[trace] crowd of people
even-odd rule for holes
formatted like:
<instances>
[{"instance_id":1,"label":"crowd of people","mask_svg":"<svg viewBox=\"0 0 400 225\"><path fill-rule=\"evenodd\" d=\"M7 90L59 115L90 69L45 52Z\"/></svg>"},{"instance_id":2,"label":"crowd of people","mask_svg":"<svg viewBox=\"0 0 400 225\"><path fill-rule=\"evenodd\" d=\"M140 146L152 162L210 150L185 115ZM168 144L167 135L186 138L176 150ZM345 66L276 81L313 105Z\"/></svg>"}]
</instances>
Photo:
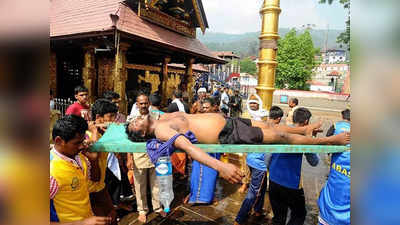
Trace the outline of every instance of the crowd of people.
<instances>
[{"instance_id":1,"label":"crowd of people","mask_svg":"<svg viewBox=\"0 0 400 225\"><path fill-rule=\"evenodd\" d=\"M289 101L290 110L285 119L287 124L280 123L285 114L279 106L272 106L265 118L254 116L249 119L240 118L242 111L242 99L238 90L230 91L228 87L217 88L212 93L203 88L198 88L193 105L186 102L181 91L175 90L169 104L162 108L162 98L157 94L143 90L136 93L136 100L127 116L118 111L120 98L117 93L109 91L89 106L87 88L78 85L75 89L76 102L67 108L66 116L56 121L52 130L52 143L50 153L50 224L117 224L118 220L117 210L133 211L132 202L136 200L139 221L145 223L151 209L160 216L165 217L159 198L159 190L154 163L154 157L146 153L134 153L90 152L90 146L101 138L110 123L124 123L129 140L136 142L156 140L184 152L174 152L171 156L175 179L185 179L190 175L190 192L183 202L189 204L213 204L217 178L221 177L232 183L242 183L239 192L247 193L235 220L235 225L244 224L253 210L255 218L265 216L263 210L265 194L268 193L273 213L272 224L286 224L289 208L290 216L288 224L304 224L306 213L304 191L302 187L301 170L303 154L283 154L249 153L242 156L242 169L220 160L221 153L205 153L193 143L248 144L331 144L344 145L350 142L350 110L343 110L342 115L343 120L333 125L329 130L326 137L315 137L320 130L321 122L310 123L311 113L307 108L298 106L299 102L294 98ZM332 154L331 170L326 185L322 190L318 202L320 207L319 224L350 224L350 152ZM250 110L258 111L262 106L253 95L247 101ZM310 166L316 166L320 160L318 154L308 153L305 156ZM190 162L192 170L189 175L187 167ZM148 196L151 196L151 208L148 203Z\"/></svg>"}]
</instances>

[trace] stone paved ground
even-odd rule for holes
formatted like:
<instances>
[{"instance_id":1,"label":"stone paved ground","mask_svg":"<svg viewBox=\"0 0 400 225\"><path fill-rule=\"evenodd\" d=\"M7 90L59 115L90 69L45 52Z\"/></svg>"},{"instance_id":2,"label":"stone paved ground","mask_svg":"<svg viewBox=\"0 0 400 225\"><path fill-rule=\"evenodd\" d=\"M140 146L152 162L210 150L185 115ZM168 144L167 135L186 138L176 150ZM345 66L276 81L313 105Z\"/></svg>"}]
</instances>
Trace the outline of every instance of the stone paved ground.
<instances>
[{"instance_id":1,"label":"stone paved ground","mask_svg":"<svg viewBox=\"0 0 400 225\"><path fill-rule=\"evenodd\" d=\"M240 185L236 184L232 185L221 179L217 181L216 196L219 204L204 206L191 206L183 204L183 198L189 193L188 186L188 181L175 181L174 186L175 198L173 204L173 212L166 218L157 217L154 213L150 213L148 217L148 224L153 225L232 225L236 215L246 194L241 194L237 192ZM303 186L305 191L307 214L305 225L317 225L318 207L316 202L320 191L324 184L328 174L329 165L329 161L325 154L320 154L321 159L320 164L316 167L311 167L304 159L302 168L303 178ZM312 121L317 121L321 118L324 118L323 128L325 132L319 135L324 135L331 124L340 119L340 113L338 112L346 107L347 103L339 102L329 104L327 101L320 101L323 103L316 101L314 105L305 105L316 107L326 107L336 110L334 113L326 110L311 110L313 114ZM267 215L263 220L255 220L252 216L246 224L268 224L268 218L273 217L269 203L268 195L267 193L265 200L264 208ZM142 224L137 221L137 211L122 218L119 225L133 225ZM238 157L230 157L231 162L238 165ZM286 113L287 107L282 107ZM307 101L302 102L307 103Z\"/></svg>"}]
</instances>

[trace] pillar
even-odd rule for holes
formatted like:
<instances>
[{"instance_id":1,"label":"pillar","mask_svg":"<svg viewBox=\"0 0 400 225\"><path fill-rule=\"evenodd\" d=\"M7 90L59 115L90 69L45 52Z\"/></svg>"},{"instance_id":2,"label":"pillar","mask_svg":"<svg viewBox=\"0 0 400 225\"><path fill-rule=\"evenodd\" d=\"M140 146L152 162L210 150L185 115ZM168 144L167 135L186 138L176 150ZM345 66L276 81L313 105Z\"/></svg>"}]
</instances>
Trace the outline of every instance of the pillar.
<instances>
[{"instance_id":1,"label":"pillar","mask_svg":"<svg viewBox=\"0 0 400 225\"><path fill-rule=\"evenodd\" d=\"M120 107L119 111L126 114L128 110L127 108L126 89L127 74L126 61L126 53L130 45L126 43L119 43L119 46L115 55L115 63L113 76L113 80L114 92L118 93L120 95L121 99L119 106Z\"/></svg>"},{"instance_id":2,"label":"pillar","mask_svg":"<svg viewBox=\"0 0 400 225\"><path fill-rule=\"evenodd\" d=\"M256 88L257 93L263 101L263 108L269 110L272 104L275 81L275 75L277 63L276 59L277 49L277 40L279 39L278 30L279 15L281 11L280 6L280 0L264 0L260 13L262 16L262 26L261 33L259 37L260 41L259 60L258 64L259 68L258 85Z\"/></svg>"},{"instance_id":3,"label":"pillar","mask_svg":"<svg viewBox=\"0 0 400 225\"><path fill-rule=\"evenodd\" d=\"M167 91L168 85L167 87L168 79L168 64L171 60L171 58L167 57L165 57L163 61L162 67L161 84L162 89L160 91L160 96L162 96L162 105L166 105L167 104L167 100L169 96L167 96Z\"/></svg>"},{"instance_id":4,"label":"pillar","mask_svg":"<svg viewBox=\"0 0 400 225\"><path fill-rule=\"evenodd\" d=\"M189 98L189 103L192 103L193 97L193 91L194 81L195 83L193 76L193 72L192 67L195 60L194 58L191 58L187 60L186 67L186 74L187 87L187 91Z\"/></svg>"},{"instance_id":5,"label":"pillar","mask_svg":"<svg viewBox=\"0 0 400 225\"><path fill-rule=\"evenodd\" d=\"M89 102L91 104L93 104L95 99L95 86L96 78L95 59L95 55L94 50L96 46L92 45L88 45L84 47L84 65L82 71L82 76L84 84L85 87L88 88L88 92Z\"/></svg>"},{"instance_id":6,"label":"pillar","mask_svg":"<svg viewBox=\"0 0 400 225\"><path fill-rule=\"evenodd\" d=\"M55 97L57 96L57 60L56 53L53 51L50 52L49 65L49 89L52 90L54 98Z\"/></svg>"}]
</instances>

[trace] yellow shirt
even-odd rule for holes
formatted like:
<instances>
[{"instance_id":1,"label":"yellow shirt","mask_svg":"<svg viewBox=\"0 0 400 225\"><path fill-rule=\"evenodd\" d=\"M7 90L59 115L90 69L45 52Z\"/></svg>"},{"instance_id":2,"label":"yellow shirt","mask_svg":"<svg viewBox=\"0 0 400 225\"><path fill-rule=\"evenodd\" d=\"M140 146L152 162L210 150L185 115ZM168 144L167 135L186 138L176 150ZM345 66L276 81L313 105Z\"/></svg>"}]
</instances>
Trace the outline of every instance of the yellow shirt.
<instances>
[{"instance_id":1,"label":"yellow shirt","mask_svg":"<svg viewBox=\"0 0 400 225\"><path fill-rule=\"evenodd\" d=\"M68 160L62 158L63 156L58 153L53 149L50 153L50 173L51 179L55 179L57 188L56 194L54 196L50 196L50 204L51 220L58 222L67 222L78 221L93 216L90 203L88 185L89 181L88 168L88 163L87 159L83 154L79 153L75 161L80 161L74 164L72 159Z\"/></svg>"},{"instance_id":2,"label":"yellow shirt","mask_svg":"<svg viewBox=\"0 0 400 225\"><path fill-rule=\"evenodd\" d=\"M98 164L100 171L100 180L97 182L90 182L89 184L89 188L90 192L98 192L104 189L105 187L105 180L107 165L108 152L99 152L98 159ZM92 132L86 131L86 134L90 139L92 135L91 133Z\"/></svg>"}]
</instances>

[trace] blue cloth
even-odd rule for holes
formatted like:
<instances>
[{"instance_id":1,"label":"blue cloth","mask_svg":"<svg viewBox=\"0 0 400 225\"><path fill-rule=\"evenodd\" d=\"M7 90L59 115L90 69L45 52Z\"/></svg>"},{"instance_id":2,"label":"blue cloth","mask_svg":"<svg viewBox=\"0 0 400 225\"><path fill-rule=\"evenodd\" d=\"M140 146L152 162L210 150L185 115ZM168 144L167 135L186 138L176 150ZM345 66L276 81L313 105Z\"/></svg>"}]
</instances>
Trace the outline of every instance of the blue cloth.
<instances>
[{"instance_id":1,"label":"blue cloth","mask_svg":"<svg viewBox=\"0 0 400 225\"><path fill-rule=\"evenodd\" d=\"M193 160L192 166L192 170L190 182L190 194L189 203L204 203L209 204L213 201L218 173L217 171L207 166L202 164L195 160ZM212 157L218 160L220 159L220 153L207 153Z\"/></svg>"},{"instance_id":2,"label":"blue cloth","mask_svg":"<svg viewBox=\"0 0 400 225\"><path fill-rule=\"evenodd\" d=\"M351 152L344 152L342 153L336 153L332 154L330 172L328 179L325 186L321 191L320 196L318 200L318 204L320 209L320 217L325 221L330 224L350 224L350 188ZM344 132L350 132L350 123L345 121L340 121L335 124L335 128L334 135Z\"/></svg>"},{"instance_id":3,"label":"blue cloth","mask_svg":"<svg viewBox=\"0 0 400 225\"><path fill-rule=\"evenodd\" d=\"M190 131L189 131L184 134L179 133L175 135L170 139L166 142L163 142L158 139L152 139L147 141L146 146L147 154L154 165L157 162L158 158L162 156L171 156L171 155L175 150L174 143L175 141L179 136L183 135L192 143L198 143L197 139L194 134Z\"/></svg>"},{"instance_id":4,"label":"blue cloth","mask_svg":"<svg viewBox=\"0 0 400 225\"><path fill-rule=\"evenodd\" d=\"M247 155L246 162L247 160L247 165L253 168L264 171L267 171L267 167L265 161L264 162L265 154L266 153L248 153Z\"/></svg>"},{"instance_id":5,"label":"blue cloth","mask_svg":"<svg viewBox=\"0 0 400 225\"><path fill-rule=\"evenodd\" d=\"M269 171L270 173L270 179L274 182L283 186L287 188L298 189L300 188L301 169L302 163L303 153L298 154L296 153L279 153L277 154L272 154ZM311 166L316 166L319 162L319 158L317 154L313 153L306 153L306 158L308 162Z\"/></svg>"},{"instance_id":6,"label":"blue cloth","mask_svg":"<svg viewBox=\"0 0 400 225\"><path fill-rule=\"evenodd\" d=\"M50 199L50 221L53 222L59 222L59 219L56 211L55 208L53 199Z\"/></svg>"},{"instance_id":7,"label":"blue cloth","mask_svg":"<svg viewBox=\"0 0 400 225\"><path fill-rule=\"evenodd\" d=\"M264 204L264 200L267 186L267 181L266 172L255 168L250 167L251 175L251 179L249 188L246 196L236 217L235 221L240 224L242 224L248 219L249 213L253 207L255 212L261 212Z\"/></svg>"}]
</instances>

